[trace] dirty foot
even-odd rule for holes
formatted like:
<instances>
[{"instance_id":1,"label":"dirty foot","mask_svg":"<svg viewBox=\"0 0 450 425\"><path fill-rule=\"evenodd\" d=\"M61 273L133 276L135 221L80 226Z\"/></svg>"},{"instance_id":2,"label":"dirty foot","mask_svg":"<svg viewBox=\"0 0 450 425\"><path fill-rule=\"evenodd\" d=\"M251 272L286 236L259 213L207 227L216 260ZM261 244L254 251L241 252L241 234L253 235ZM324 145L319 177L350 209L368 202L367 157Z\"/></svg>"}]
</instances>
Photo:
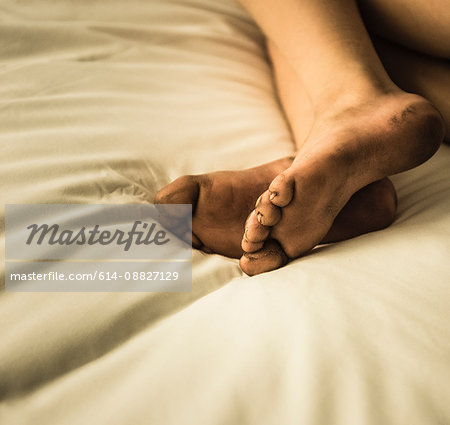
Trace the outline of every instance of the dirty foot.
<instances>
[{"instance_id":1,"label":"dirty foot","mask_svg":"<svg viewBox=\"0 0 450 425\"><path fill-rule=\"evenodd\" d=\"M192 235L193 246L208 253L216 253L235 258L241 257L243 253L242 247L255 251L261 249L270 229L256 221L247 229L252 239L242 242L242 230L249 214L255 207L255 203L260 193L266 189L274 178L292 165L292 158L284 158L261 166L241 171L222 171L201 175L180 177L159 191L154 199L156 204L193 204ZM322 242L334 242L386 227L394 220L396 200L395 191L388 178L371 185L355 194L337 217L333 226L324 238ZM275 269L287 263L287 257L275 241L267 243L263 252L252 254L252 259L256 260L257 268L261 262L266 268ZM173 224L176 226L176 217Z\"/></svg>"},{"instance_id":2,"label":"dirty foot","mask_svg":"<svg viewBox=\"0 0 450 425\"><path fill-rule=\"evenodd\" d=\"M353 195L364 187L385 177L417 166L432 156L441 143L444 131L440 115L432 105L420 96L400 92L381 96L340 111L331 113L316 121L308 138L290 167L276 177L262 194L247 221L241 247L246 251L240 262L242 270L250 275L269 271L276 268L265 259L272 254L274 240L290 260L306 253L322 241L339 233L331 227L340 223L337 216ZM261 249L262 239L252 232L257 223L271 229L266 238L268 245ZM377 200L373 198L372 208L378 208ZM364 198L365 188L357 195Z\"/></svg>"}]
</instances>

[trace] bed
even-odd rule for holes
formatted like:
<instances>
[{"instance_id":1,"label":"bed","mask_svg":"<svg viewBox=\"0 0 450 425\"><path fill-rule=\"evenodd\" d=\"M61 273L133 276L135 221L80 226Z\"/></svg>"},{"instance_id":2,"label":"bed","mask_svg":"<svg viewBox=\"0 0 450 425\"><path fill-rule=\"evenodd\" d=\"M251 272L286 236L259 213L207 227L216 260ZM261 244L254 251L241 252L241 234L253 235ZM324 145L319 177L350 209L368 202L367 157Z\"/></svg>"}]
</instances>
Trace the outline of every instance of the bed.
<instances>
[{"instance_id":1,"label":"bed","mask_svg":"<svg viewBox=\"0 0 450 425\"><path fill-rule=\"evenodd\" d=\"M127 293L1 292L0 297L0 423L9 425L144 424L223 424L444 425L450 422L450 147L444 145L431 160L411 171L392 177L400 198L396 222L387 229L336 244L320 246L310 254L279 270L249 278L240 271L236 260L193 251L192 291ZM261 33L247 13L234 1L195 0L99 1L2 0L0 7L0 174L3 215L5 204L61 203L78 204L117 204L150 203L157 190L180 175L254 166L293 153L293 142L276 96ZM4 228L0 247L4 259Z\"/></svg>"}]
</instances>

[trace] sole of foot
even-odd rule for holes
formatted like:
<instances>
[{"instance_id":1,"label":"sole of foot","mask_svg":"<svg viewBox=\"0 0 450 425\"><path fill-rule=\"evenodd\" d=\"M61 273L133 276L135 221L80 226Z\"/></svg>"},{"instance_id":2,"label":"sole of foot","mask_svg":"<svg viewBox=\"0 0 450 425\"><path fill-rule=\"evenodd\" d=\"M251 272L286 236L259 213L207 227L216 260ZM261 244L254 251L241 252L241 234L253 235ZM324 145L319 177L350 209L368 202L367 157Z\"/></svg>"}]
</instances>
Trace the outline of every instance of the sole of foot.
<instances>
[{"instance_id":1,"label":"sole of foot","mask_svg":"<svg viewBox=\"0 0 450 425\"><path fill-rule=\"evenodd\" d=\"M274 260L270 265L265 259L268 255L263 250L274 251L272 240L276 242L287 258L294 259L305 254L322 241L326 240L340 212L353 196L364 187L386 176L410 169L426 161L436 152L444 136L443 122L438 111L427 101L419 96L401 92L396 94L385 95L361 105L328 116L314 126L309 137L290 167L276 177L258 199L257 205L249 217L242 244L246 253L241 260L241 267L247 274L256 274L273 270ZM270 228L270 233L267 237L268 246L264 245L267 239L256 238L251 231L256 222ZM371 208L377 208L377 200L373 199ZM257 251L261 257L261 262L254 256ZM246 244L246 240L252 241L253 245ZM251 254L251 263L247 254Z\"/></svg>"}]
</instances>

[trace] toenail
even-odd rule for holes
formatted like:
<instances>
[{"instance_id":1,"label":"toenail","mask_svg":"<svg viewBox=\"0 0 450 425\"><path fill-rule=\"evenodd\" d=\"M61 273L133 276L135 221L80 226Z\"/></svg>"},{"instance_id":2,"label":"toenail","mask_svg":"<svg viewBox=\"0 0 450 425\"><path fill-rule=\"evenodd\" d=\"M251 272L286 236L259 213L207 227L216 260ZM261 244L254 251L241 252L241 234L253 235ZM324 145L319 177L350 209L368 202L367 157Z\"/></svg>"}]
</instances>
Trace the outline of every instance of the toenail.
<instances>
[{"instance_id":1,"label":"toenail","mask_svg":"<svg viewBox=\"0 0 450 425\"><path fill-rule=\"evenodd\" d=\"M258 222L262 225L263 225L262 221L263 213L262 215L259 211L257 214L257 216Z\"/></svg>"},{"instance_id":2,"label":"toenail","mask_svg":"<svg viewBox=\"0 0 450 425\"><path fill-rule=\"evenodd\" d=\"M257 200L255 204L255 207L256 209L261 201L262 195L260 195Z\"/></svg>"},{"instance_id":3,"label":"toenail","mask_svg":"<svg viewBox=\"0 0 450 425\"><path fill-rule=\"evenodd\" d=\"M247 236L248 228L247 226L245 229L244 236L244 238L248 239L248 234Z\"/></svg>"},{"instance_id":4,"label":"toenail","mask_svg":"<svg viewBox=\"0 0 450 425\"><path fill-rule=\"evenodd\" d=\"M276 191L272 192L271 191L270 200L273 200L277 195L278 197L278 192L274 192Z\"/></svg>"}]
</instances>

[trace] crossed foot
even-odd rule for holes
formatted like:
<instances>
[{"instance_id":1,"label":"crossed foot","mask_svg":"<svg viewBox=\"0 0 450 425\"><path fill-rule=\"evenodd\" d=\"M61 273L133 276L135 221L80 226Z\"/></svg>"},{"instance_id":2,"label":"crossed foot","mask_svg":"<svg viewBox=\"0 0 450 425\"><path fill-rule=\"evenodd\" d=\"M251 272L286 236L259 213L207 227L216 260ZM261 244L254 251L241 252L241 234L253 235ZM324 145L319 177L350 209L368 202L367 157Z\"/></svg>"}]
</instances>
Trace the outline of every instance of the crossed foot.
<instances>
[{"instance_id":1,"label":"crossed foot","mask_svg":"<svg viewBox=\"0 0 450 425\"><path fill-rule=\"evenodd\" d=\"M396 207L396 194L391 182L385 177L414 167L431 157L438 148L443 137L443 128L440 114L424 98L402 92L383 96L322 118L316 124L295 158L285 158L250 169L239 171L224 171L195 176L182 176L158 192L155 203L188 203L193 205L192 238L194 247L209 253L216 253L239 259L242 270L250 275L271 271L284 265L290 260L305 254L319 243L335 242L387 227L394 219Z\"/></svg>"}]
</instances>

